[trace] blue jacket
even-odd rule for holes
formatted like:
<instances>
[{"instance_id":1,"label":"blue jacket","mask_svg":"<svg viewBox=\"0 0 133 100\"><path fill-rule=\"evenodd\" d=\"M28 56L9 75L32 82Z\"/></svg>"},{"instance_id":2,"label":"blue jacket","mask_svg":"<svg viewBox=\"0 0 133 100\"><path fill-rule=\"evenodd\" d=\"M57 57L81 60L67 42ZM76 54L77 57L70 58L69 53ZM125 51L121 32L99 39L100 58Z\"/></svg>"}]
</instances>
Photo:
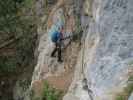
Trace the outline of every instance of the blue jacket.
<instances>
[{"instance_id":1,"label":"blue jacket","mask_svg":"<svg viewBox=\"0 0 133 100\"><path fill-rule=\"evenodd\" d=\"M60 37L60 33L58 31L54 32L51 36L51 38L52 42L56 42L59 41Z\"/></svg>"},{"instance_id":2,"label":"blue jacket","mask_svg":"<svg viewBox=\"0 0 133 100\"><path fill-rule=\"evenodd\" d=\"M54 25L52 25L51 30L50 28L49 32L52 42L57 42L61 37L61 32L60 34L59 30L62 26L63 25L59 22Z\"/></svg>"}]
</instances>

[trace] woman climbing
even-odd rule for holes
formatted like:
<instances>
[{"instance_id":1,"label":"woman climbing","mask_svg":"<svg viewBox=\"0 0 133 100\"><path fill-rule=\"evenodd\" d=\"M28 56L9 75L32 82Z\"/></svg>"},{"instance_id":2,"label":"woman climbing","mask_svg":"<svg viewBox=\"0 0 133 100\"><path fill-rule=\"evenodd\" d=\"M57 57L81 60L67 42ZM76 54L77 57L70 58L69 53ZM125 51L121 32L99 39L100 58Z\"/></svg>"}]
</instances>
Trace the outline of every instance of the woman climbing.
<instances>
[{"instance_id":1,"label":"woman climbing","mask_svg":"<svg viewBox=\"0 0 133 100\"><path fill-rule=\"evenodd\" d=\"M56 51L58 54L58 62L63 62L61 54L61 47L63 36L64 31L63 33L64 29L65 28L63 28L65 24L64 13L62 9L58 9L58 11L52 16L53 18L52 17L53 21L52 20L53 24L50 29L49 32L51 37L51 41L53 42L55 47L51 54L51 57L55 57Z\"/></svg>"},{"instance_id":2,"label":"woman climbing","mask_svg":"<svg viewBox=\"0 0 133 100\"><path fill-rule=\"evenodd\" d=\"M57 51L58 55L58 62L63 62L61 54L61 41L63 37L62 30L63 32L63 27L62 26L58 27L58 25L53 25L51 29L53 31L50 32L51 36L51 39L54 44L55 48L54 46L54 49L51 54L51 57L55 57L55 54Z\"/></svg>"}]
</instances>

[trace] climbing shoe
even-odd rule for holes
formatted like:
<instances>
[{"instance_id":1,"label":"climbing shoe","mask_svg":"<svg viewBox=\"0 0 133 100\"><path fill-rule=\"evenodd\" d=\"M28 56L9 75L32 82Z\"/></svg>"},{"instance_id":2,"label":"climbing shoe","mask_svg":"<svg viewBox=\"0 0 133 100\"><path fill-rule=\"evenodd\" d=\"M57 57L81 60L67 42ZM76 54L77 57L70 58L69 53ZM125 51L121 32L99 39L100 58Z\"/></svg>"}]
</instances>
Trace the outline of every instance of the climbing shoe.
<instances>
[{"instance_id":1,"label":"climbing shoe","mask_svg":"<svg viewBox=\"0 0 133 100\"><path fill-rule=\"evenodd\" d=\"M58 58L58 62L61 63L64 61L60 59L59 60Z\"/></svg>"},{"instance_id":2,"label":"climbing shoe","mask_svg":"<svg viewBox=\"0 0 133 100\"><path fill-rule=\"evenodd\" d=\"M55 55L51 55L51 57L55 58L56 56Z\"/></svg>"}]
</instances>

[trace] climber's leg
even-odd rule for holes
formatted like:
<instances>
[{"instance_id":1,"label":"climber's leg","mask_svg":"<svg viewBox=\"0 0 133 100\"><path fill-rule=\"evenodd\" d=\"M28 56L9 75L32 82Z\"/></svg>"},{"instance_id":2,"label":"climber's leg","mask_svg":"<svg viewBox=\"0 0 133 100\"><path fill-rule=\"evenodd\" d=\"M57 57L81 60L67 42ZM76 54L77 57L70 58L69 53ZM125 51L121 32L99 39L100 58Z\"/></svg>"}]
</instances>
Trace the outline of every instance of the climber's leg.
<instances>
[{"instance_id":1,"label":"climber's leg","mask_svg":"<svg viewBox=\"0 0 133 100\"><path fill-rule=\"evenodd\" d=\"M55 53L56 53L58 49L57 45L58 47L57 43L55 43L55 47L51 54L51 57L55 57Z\"/></svg>"},{"instance_id":2,"label":"climber's leg","mask_svg":"<svg viewBox=\"0 0 133 100\"><path fill-rule=\"evenodd\" d=\"M58 62L64 62L62 61L61 50L61 43L58 43Z\"/></svg>"}]
</instances>

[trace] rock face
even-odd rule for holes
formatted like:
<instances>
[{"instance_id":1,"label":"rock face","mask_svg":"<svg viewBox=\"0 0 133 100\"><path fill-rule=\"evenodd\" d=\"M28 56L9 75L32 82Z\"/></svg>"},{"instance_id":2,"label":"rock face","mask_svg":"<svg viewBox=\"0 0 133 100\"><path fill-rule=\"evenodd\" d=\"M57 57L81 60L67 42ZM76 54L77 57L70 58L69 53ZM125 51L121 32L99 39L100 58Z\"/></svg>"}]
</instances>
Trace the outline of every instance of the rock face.
<instances>
[{"instance_id":1,"label":"rock face","mask_svg":"<svg viewBox=\"0 0 133 100\"><path fill-rule=\"evenodd\" d=\"M49 8L50 12L47 12L47 15L43 15L43 13L38 14L38 16L41 15L40 20L40 22L38 26L38 31L39 41L37 51L38 54L37 63L34 70L32 78L31 87L35 94L35 98L41 98L41 92L43 88L44 82L47 81L52 87L65 91L67 90L72 81L73 74L74 68L77 58L80 47L79 42L71 42L69 38L65 40L63 40L62 53L63 62L61 63L57 62L57 57L51 57L51 53L53 49L54 43L51 42L49 31L53 24L55 27L59 27L56 25L61 24L57 22L65 23L64 28L63 36L65 37L72 36L73 32L71 31L75 29L75 17L73 13L73 2L70 1L72 0L58 0L58 2L54 5ZM43 2L45 1L41 0L39 1ZM62 8L62 5L66 5L64 6ZM42 6L37 6L38 8ZM28 100L30 99L26 99L24 100Z\"/></svg>"},{"instance_id":2,"label":"rock face","mask_svg":"<svg viewBox=\"0 0 133 100\"><path fill-rule=\"evenodd\" d=\"M40 85L40 81L47 79L49 76L50 80L52 75L55 80L59 75L63 76L62 73L66 72L66 68L70 69L75 67L75 71L73 81L71 84L67 94L64 96L63 100L114 100L115 96L122 91L122 90L127 84L128 79L133 71L133 33L133 0L86 0L84 8L82 12L80 6L82 0L77 0L77 1L73 8L77 5L76 11L79 11L78 14L81 12L81 24L83 29L82 46L81 51L78 47L74 47L78 44L75 44L68 50L65 51L68 52L63 55L69 58L61 64L57 63L54 58L49 57L51 50L50 40L48 38L48 34L45 34L47 30L42 27L38 27L38 32L41 38L40 38L38 50L38 61L33 74L32 81L32 85L39 83ZM64 0L59 0L60 2L56 4L58 5L63 2L63 6L65 5ZM57 78L58 79L50 82L55 82L57 85L57 80L61 80ZM55 7L52 12L54 12L59 7ZM73 75L71 70L72 77L68 79L71 81ZM80 51L79 55L77 58L78 51ZM65 73L66 76L71 73ZM76 67L75 65L76 59L77 61ZM45 19L43 15L42 20ZM60 78L65 79L66 77ZM130 98L132 99L132 95ZM67 51L72 51L70 52ZM68 84L67 87L68 89Z\"/></svg>"},{"instance_id":3,"label":"rock face","mask_svg":"<svg viewBox=\"0 0 133 100\"><path fill-rule=\"evenodd\" d=\"M81 48L84 49L84 53L80 53L83 57L83 61L85 77L87 79L88 89L92 91L88 94L90 94L93 96L93 100L114 100L116 94L120 92L121 91L123 87L127 85L128 77L130 76L129 72L133 69L132 61L133 63L133 44L132 46L133 38L133 1L131 0L93 0L93 5L92 9L93 17L91 21L89 23L88 33L85 40L85 48ZM81 97L86 94L82 94L82 87L79 91L80 84L77 83L79 83L84 84L80 81L84 79L80 77L78 77L83 75L79 69L80 68L81 70L82 62L82 58L77 61L80 62L76 67L75 76L74 80L68 92L68 94L72 94L79 98L81 100L89 100L87 99L82 99ZM80 91L80 93L76 92ZM81 74L79 75L76 74Z\"/></svg>"},{"instance_id":4,"label":"rock face","mask_svg":"<svg viewBox=\"0 0 133 100\"><path fill-rule=\"evenodd\" d=\"M94 12L95 18L95 23L90 25L90 29L88 35L86 39L86 50L89 50L84 54L89 56L84 59L88 59L90 60L86 60L87 74L86 73L87 78L91 83L91 89L95 95L94 99L95 98L99 97L98 98L102 100L112 100L111 96L120 90L125 85L127 80L128 80L128 74L129 70L132 70L133 66L129 66L129 63L133 61L133 44L132 46L133 38L133 30L132 26L133 22L133 12L131 11L133 8L132 6L133 2L132 0L107 0L103 1L97 0L99 1L94 1L94 6L98 5L97 10L96 8ZM90 44L92 41L93 47L88 47L88 43ZM95 45L96 45L95 49L92 51L90 51L94 46ZM93 57L88 54L91 53L94 52Z\"/></svg>"}]
</instances>

